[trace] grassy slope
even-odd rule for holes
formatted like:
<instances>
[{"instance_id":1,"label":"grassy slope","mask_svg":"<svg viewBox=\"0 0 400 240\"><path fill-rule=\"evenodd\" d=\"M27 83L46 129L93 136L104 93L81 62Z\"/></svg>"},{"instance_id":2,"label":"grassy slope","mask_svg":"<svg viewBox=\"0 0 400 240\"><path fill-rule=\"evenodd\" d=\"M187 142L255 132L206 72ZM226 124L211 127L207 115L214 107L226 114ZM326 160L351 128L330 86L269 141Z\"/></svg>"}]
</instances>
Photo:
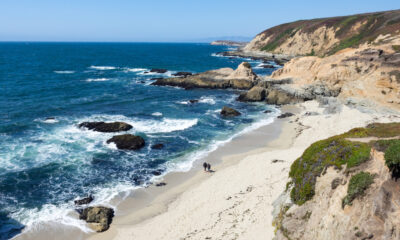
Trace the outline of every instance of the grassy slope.
<instances>
[{"instance_id":1,"label":"grassy slope","mask_svg":"<svg viewBox=\"0 0 400 240\"><path fill-rule=\"evenodd\" d=\"M291 190L291 198L294 203L301 205L312 198L314 195L316 181L317 177L321 175L327 167L332 166L339 168L346 166L347 169L357 166L368 160L370 154L371 144L380 144L382 149L388 145L380 141L370 144L358 142L352 142L345 139L348 138L377 137L379 138L400 136L400 123L392 123L384 124L376 123L368 125L366 128L355 128L346 133L313 143L310 147L306 149L302 156L295 161L292 165L289 174L292 181L288 184L294 186ZM389 153L394 156L391 161L400 163L400 158L397 150L400 150L400 145L396 145L390 149L398 154Z\"/></svg>"},{"instance_id":2,"label":"grassy slope","mask_svg":"<svg viewBox=\"0 0 400 240\"><path fill-rule=\"evenodd\" d=\"M310 33L323 26L330 27L334 27L336 31L335 37L341 41L332 48L327 50L325 54L330 55L335 53L340 50L350 47L357 47L359 44L375 40L375 38L381 34L391 34L399 30L400 30L400 10L363 14L349 16L297 21L276 26L261 33L271 37L271 38L267 44L260 49L262 50L272 52L280 46L284 42L299 31L306 33ZM355 24L361 22L365 24L356 32L351 30Z\"/></svg>"}]
</instances>

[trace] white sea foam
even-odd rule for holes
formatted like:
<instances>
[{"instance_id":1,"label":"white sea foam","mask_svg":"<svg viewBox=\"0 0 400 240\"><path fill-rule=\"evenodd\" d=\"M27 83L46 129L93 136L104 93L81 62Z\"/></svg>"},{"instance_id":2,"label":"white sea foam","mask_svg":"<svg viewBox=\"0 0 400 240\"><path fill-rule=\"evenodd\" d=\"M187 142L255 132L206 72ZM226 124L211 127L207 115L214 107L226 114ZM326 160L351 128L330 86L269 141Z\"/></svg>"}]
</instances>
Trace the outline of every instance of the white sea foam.
<instances>
[{"instance_id":1,"label":"white sea foam","mask_svg":"<svg viewBox=\"0 0 400 240\"><path fill-rule=\"evenodd\" d=\"M153 121L155 120L141 121L133 122L133 128L138 131L140 132L151 133L165 133L177 131L181 131L196 125L199 121L196 119L173 119L165 118L161 121Z\"/></svg>"},{"instance_id":2,"label":"white sea foam","mask_svg":"<svg viewBox=\"0 0 400 240\"><path fill-rule=\"evenodd\" d=\"M144 68L124 68L124 71L127 72L144 72L149 70L145 68Z\"/></svg>"},{"instance_id":3,"label":"white sea foam","mask_svg":"<svg viewBox=\"0 0 400 240\"><path fill-rule=\"evenodd\" d=\"M159 112L155 112L151 114L154 116L162 116L163 114Z\"/></svg>"},{"instance_id":4,"label":"white sea foam","mask_svg":"<svg viewBox=\"0 0 400 240\"><path fill-rule=\"evenodd\" d=\"M54 73L61 74L71 74L75 73L75 71L63 70L61 71L54 71Z\"/></svg>"},{"instance_id":5,"label":"white sea foam","mask_svg":"<svg viewBox=\"0 0 400 240\"><path fill-rule=\"evenodd\" d=\"M235 138L239 136L259 128L263 126L268 125L274 122L274 118L280 114L280 110L276 109L274 113L272 114L270 118L263 118L255 122L249 126L245 128L234 134L228 138L223 140L215 140L210 143L202 149L188 154L180 159L173 161L167 163L168 168L168 172L178 171L179 172L186 172L190 170L193 166L194 162L205 157L209 154L217 149L217 148L222 146L231 141Z\"/></svg>"},{"instance_id":6,"label":"white sea foam","mask_svg":"<svg viewBox=\"0 0 400 240\"><path fill-rule=\"evenodd\" d=\"M85 81L90 82L99 82L106 81L110 80L110 78L90 78Z\"/></svg>"},{"instance_id":7,"label":"white sea foam","mask_svg":"<svg viewBox=\"0 0 400 240\"><path fill-rule=\"evenodd\" d=\"M201 97L199 101L199 103L205 103L213 105L216 103L215 99L210 97Z\"/></svg>"},{"instance_id":8,"label":"white sea foam","mask_svg":"<svg viewBox=\"0 0 400 240\"><path fill-rule=\"evenodd\" d=\"M89 67L90 69L101 70L112 70L116 69L116 67L110 66L93 66L93 65Z\"/></svg>"}]
</instances>

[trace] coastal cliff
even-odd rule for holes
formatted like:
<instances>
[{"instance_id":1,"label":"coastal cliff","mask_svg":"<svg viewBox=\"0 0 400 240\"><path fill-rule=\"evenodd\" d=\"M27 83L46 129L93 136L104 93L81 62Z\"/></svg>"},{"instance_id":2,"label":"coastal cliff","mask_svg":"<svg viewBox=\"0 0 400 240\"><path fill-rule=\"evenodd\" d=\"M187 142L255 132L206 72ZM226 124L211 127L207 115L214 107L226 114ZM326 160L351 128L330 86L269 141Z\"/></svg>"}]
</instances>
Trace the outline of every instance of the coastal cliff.
<instances>
[{"instance_id":1,"label":"coastal cliff","mask_svg":"<svg viewBox=\"0 0 400 240\"><path fill-rule=\"evenodd\" d=\"M400 29L400 10L382 12L370 13L348 16L337 17L297 21L276 26L266 30L257 35L251 42L244 47L243 52L265 52L298 56L312 55L321 56L331 55L343 49L350 47L357 47L362 44L374 41L381 35L393 34Z\"/></svg>"}]
</instances>

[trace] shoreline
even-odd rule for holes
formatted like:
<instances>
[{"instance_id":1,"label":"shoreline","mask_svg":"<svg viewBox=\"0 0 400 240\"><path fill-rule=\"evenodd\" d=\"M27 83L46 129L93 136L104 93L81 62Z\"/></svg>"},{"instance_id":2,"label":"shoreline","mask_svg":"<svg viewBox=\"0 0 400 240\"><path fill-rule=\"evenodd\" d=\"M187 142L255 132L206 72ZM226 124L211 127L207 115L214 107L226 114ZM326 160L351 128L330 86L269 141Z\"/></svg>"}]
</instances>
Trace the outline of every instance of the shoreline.
<instances>
[{"instance_id":1,"label":"shoreline","mask_svg":"<svg viewBox=\"0 0 400 240\"><path fill-rule=\"evenodd\" d=\"M160 214L167 212L169 205L178 199L180 195L190 189L194 188L209 178L215 173L238 163L244 156L251 154L256 154L264 151L268 147L268 143L276 140L282 135L283 127L287 121L286 119L278 119L276 117L272 123L252 130L236 137L209 153L203 158L196 160L190 170L186 172L170 172L160 179L168 185L161 187L157 187L154 185L134 191L122 204L118 206L118 212L123 214L115 216L110 228L107 232L90 234L87 239L92 240L113 239L116 235L119 228L126 226L140 224ZM202 165L203 161L210 162L213 172L204 172ZM298 112L294 106L285 106L284 109L290 112ZM249 145L243 146L244 142Z\"/></svg>"},{"instance_id":2,"label":"shoreline","mask_svg":"<svg viewBox=\"0 0 400 240\"><path fill-rule=\"evenodd\" d=\"M115 225L136 224L166 211L166 206L186 190L195 185L197 181L204 181L208 176L203 174L202 163L206 161L212 164L212 170L224 168L238 162L241 156L250 152L262 150L266 144L262 139L266 137L271 141L279 136L281 129L281 124L286 119L277 119L277 115L272 118L272 123L268 123L254 128L250 125L234 135L229 140L223 141L223 143L193 162L190 170L179 172L173 170L159 177L154 177L153 184L146 187L142 187L128 192L122 192L112 199L110 203L99 205L110 206L116 206L116 215L113 219L110 229L102 233L85 233L80 228L69 225L55 225L50 222L37 228L22 233L14 237L13 239L23 240L27 239L31 240L40 239L44 237L53 237L59 239L71 239L71 235L75 239L95 239L99 236L108 235L113 231ZM298 111L292 106L284 106L281 111ZM226 158L226 156L235 157L236 160L227 163L221 158ZM168 184L159 188L154 185L159 182L165 182ZM78 213L72 212L68 216L78 219ZM253 140L250 145L248 139L250 138ZM137 219L132 222L132 218ZM253 128L249 130L245 129Z\"/></svg>"},{"instance_id":3,"label":"shoreline","mask_svg":"<svg viewBox=\"0 0 400 240\"><path fill-rule=\"evenodd\" d=\"M288 177L288 172L293 161L298 158L311 143L375 121L393 121L393 117L375 112L371 113L364 113L355 108L344 106L341 111L333 114L325 114L324 109L315 101L296 105L297 111L295 116L288 119L277 120L266 127L277 131L272 139L257 138L257 134L261 135L264 131L252 131L253 135L242 136L242 141L247 143L256 142L263 146L257 146L252 150L234 154L229 149L221 152L221 163L212 162L215 172L210 174L202 171L201 166L193 167L192 177L182 182L182 178L172 175L164 179L172 186L174 178L179 184L169 189L164 188L165 192L155 198L143 208L115 218L108 232L90 235L88 239L93 240L118 239L202 239L271 239L274 235L274 229L272 225L273 213L282 199L278 200L284 191ZM150 188L143 191L144 196L151 196L151 191L158 188ZM135 202L131 202L127 208L138 207ZM315 111L318 115L306 115L307 111ZM239 136L236 141L232 141L231 147L240 142Z\"/></svg>"}]
</instances>

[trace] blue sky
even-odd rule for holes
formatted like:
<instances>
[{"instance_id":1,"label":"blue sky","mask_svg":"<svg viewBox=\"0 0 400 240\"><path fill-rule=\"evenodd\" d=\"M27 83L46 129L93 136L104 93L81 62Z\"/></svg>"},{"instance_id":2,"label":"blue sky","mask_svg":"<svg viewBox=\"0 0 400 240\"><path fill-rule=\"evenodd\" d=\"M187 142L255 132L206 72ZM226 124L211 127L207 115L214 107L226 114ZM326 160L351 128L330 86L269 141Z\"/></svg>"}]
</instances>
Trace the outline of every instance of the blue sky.
<instances>
[{"instance_id":1,"label":"blue sky","mask_svg":"<svg viewBox=\"0 0 400 240\"><path fill-rule=\"evenodd\" d=\"M193 41L224 36L244 36L251 37L268 28L279 24L296 20L343 15L383 10L400 9L400 0L337 0L333 1L309 0L277 0L273 1L261 0L198 0L194 1L186 0L78 0L0 0L0 41Z\"/></svg>"}]
</instances>

